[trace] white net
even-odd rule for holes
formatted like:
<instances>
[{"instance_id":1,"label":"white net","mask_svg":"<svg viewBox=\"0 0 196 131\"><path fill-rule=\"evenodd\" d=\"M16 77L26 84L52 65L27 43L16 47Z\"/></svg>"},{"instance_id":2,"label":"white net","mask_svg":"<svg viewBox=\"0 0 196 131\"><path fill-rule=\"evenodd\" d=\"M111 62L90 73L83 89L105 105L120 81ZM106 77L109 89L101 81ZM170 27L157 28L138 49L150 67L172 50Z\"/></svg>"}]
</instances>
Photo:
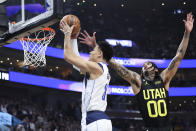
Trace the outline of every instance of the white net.
<instances>
[{"instance_id":1,"label":"white net","mask_svg":"<svg viewBox=\"0 0 196 131\"><path fill-rule=\"evenodd\" d=\"M45 51L46 51L48 45L54 37L55 33L55 31L53 29L49 28L44 28L39 31L34 33L29 36L26 37L28 38L23 38L20 40L24 50L24 64L26 65L30 65L35 67L42 67L46 65Z\"/></svg>"}]
</instances>

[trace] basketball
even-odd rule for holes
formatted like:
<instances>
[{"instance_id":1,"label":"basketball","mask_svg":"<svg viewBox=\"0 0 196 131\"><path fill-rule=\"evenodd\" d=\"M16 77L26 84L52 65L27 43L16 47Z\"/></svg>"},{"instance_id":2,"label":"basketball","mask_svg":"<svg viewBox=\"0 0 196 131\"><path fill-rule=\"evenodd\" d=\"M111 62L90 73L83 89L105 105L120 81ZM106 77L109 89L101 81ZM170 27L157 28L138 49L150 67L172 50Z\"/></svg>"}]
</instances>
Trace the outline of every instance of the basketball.
<instances>
[{"instance_id":1,"label":"basketball","mask_svg":"<svg viewBox=\"0 0 196 131\"><path fill-rule=\"evenodd\" d=\"M73 31L72 32L72 36L74 36L78 34L80 30L81 27L79 18L77 16L73 15L69 14L71 15L67 15L63 17L61 21L63 21L68 22L66 23L70 26L74 25ZM60 28L62 28L61 25Z\"/></svg>"}]
</instances>

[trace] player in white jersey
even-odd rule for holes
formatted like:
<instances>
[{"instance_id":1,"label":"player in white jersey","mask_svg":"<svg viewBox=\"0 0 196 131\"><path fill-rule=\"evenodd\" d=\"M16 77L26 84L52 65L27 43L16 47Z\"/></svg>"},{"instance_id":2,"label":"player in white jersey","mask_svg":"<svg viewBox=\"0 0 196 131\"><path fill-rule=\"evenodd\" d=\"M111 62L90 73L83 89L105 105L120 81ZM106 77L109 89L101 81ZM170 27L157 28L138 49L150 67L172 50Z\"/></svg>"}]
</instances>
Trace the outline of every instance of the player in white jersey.
<instances>
[{"instance_id":1,"label":"player in white jersey","mask_svg":"<svg viewBox=\"0 0 196 131\"><path fill-rule=\"evenodd\" d=\"M113 50L111 46L106 42L101 42L95 43L94 49L90 53L90 57L88 61L85 60L80 57L77 53L77 46L71 46L75 44L74 40L71 41L71 34L73 29L73 25L71 28L66 22L62 21L61 22L61 27L63 27L62 31L65 35L64 40L64 57L67 62L77 67L81 72L85 73L85 77L83 82L82 101L82 119L81 121L82 131L112 131L112 126L110 118L105 114L105 112L107 105L107 89L110 81L110 77L106 63L108 61L112 58L113 54Z\"/></svg>"}]
</instances>

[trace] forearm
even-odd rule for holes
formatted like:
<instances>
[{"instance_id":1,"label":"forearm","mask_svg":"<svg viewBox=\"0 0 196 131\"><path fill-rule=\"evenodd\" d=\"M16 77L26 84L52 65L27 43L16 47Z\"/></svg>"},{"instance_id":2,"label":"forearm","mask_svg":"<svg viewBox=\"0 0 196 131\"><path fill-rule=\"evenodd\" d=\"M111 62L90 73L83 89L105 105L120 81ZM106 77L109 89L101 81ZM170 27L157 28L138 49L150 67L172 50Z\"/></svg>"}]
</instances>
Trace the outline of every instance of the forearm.
<instances>
[{"instance_id":1,"label":"forearm","mask_svg":"<svg viewBox=\"0 0 196 131\"><path fill-rule=\"evenodd\" d=\"M190 35L190 33L188 33L185 31L183 38L180 45L179 45L176 55L172 60L169 65L167 69L168 69L169 72L166 73L170 75L168 77L171 79L175 74L180 63L184 56L187 49L188 44Z\"/></svg>"},{"instance_id":2,"label":"forearm","mask_svg":"<svg viewBox=\"0 0 196 131\"><path fill-rule=\"evenodd\" d=\"M111 59L108 63L110 67L111 67L116 71L119 76L128 82L132 85L134 89L135 90L134 86L135 87L140 87L141 83L140 82L140 76L135 72L127 69L127 68L116 62L115 61L114 59ZM133 91L135 92L137 91Z\"/></svg>"},{"instance_id":3,"label":"forearm","mask_svg":"<svg viewBox=\"0 0 196 131\"><path fill-rule=\"evenodd\" d=\"M183 59L184 56L187 49L188 44L190 35L191 34L185 31L183 38L178 48L176 55L178 58Z\"/></svg>"},{"instance_id":4,"label":"forearm","mask_svg":"<svg viewBox=\"0 0 196 131\"><path fill-rule=\"evenodd\" d=\"M80 56L78 49L77 39L71 39L71 43L73 51L75 55ZM80 69L74 65L73 64L73 68L77 70L78 71L80 71Z\"/></svg>"},{"instance_id":5,"label":"forearm","mask_svg":"<svg viewBox=\"0 0 196 131\"><path fill-rule=\"evenodd\" d=\"M118 75L122 77L123 79L127 79L130 75L129 70L118 63L114 61L116 60L112 59L108 62L108 63L110 67L116 71Z\"/></svg>"},{"instance_id":6,"label":"forearm","mask_svg":"<svg viewBox=\"0 0 196 131\"><path fill-rule=\"evenodd\" d=\"M70 38L71 34L66 34L64 38L64 58L67 59L74 55L71 43L71 36Z\"/></svg>"},{"instance_id":7,"label":"forearm","mask_svg":"<svg viewBox=\"0 0 196 131\"><path fill-rule=\"evenodd\" d=\"M85 62L82 62L82 60L79 55L79 51L78 54L78 56L74 51L72 45L74 44L78 44L76 43L71 43L73 42L70 37L71 36L65 35L64 40L64 58L68 63L72 64L75 69L79 71L80 71L81 67L83 67L83 64L80 64Z\"/></svg>"}]
</instances>

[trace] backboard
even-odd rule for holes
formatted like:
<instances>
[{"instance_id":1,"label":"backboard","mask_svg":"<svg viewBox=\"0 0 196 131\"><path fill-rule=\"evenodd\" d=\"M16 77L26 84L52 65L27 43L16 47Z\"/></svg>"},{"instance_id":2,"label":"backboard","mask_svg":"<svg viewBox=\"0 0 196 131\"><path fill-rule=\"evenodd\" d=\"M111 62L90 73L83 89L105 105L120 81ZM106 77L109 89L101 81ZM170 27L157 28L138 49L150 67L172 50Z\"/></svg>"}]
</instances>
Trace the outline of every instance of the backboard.
<instances>
[{"instance_id":1,"label":"backboard","mask_svg":"<svg viewBox=\"0 0 196 131\"><path fill-rule=\"evenodd\" d=\"M0 45L3 45L11 43L21 38L39 30L42 28L47 27L59 21L61 18L63 14L63 0L7 0L6 5L7 14L8 18L8 25L9 29L7 32L0 36Z\"/></svg>"}]
</instances>

